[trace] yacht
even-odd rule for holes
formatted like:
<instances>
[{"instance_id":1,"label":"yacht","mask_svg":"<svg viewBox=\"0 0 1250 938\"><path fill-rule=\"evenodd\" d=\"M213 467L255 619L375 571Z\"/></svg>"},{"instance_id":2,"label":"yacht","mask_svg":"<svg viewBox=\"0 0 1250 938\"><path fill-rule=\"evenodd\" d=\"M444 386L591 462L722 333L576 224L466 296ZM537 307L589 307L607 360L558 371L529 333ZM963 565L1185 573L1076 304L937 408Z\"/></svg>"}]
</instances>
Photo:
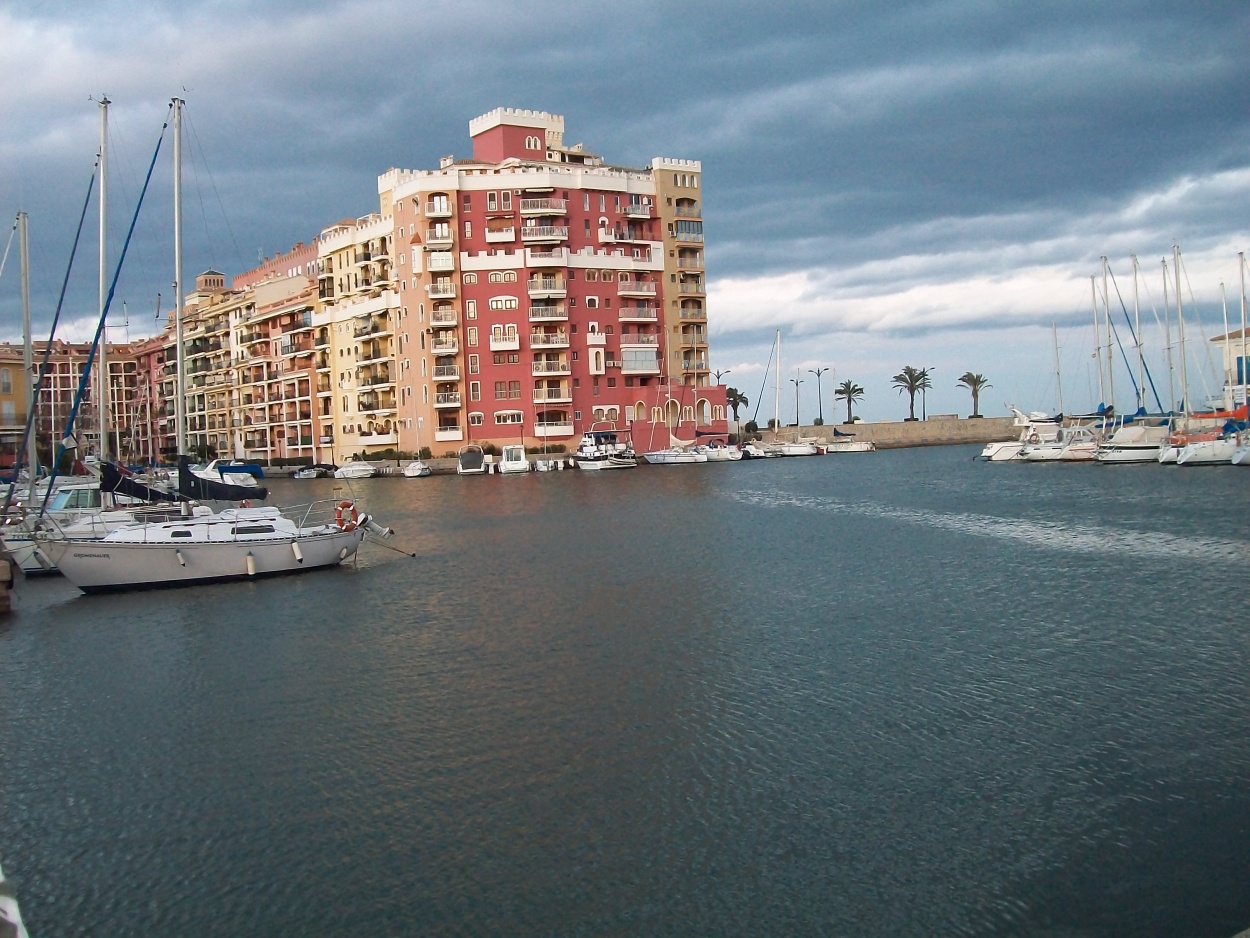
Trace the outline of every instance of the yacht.
<instances>
[{"instance_id":1,"label":"yacht","mask_svg":"<svg viewBox=\"0 0 1250 938\"><path fill-rule=\"evenodd\" d=\"M637 465L636 455L628 438L622 439L616 428L612 426L600 429L591 428L583 434L576 450L571 457L573 464L579 469L595 471L599 470L633 468Z\"/></svg>"},{"instance_id":2,"label":"yacht","mask_svg":"<svg viewBox=\"0 0 1250 938\"><path fill-rule=\"evenodd\" d=\"M1018 430L1018 437L1014 440L988 443L982 450L979 457L991 461L1005 461L1019 459L1024 447L1053 441L1057 435L1061 425L1062 416L1052 416L1039 412L1025 413L1019 410L1013 405L1009 405L1014 415L1013 428Z\"/></svg>"}]
</instances>

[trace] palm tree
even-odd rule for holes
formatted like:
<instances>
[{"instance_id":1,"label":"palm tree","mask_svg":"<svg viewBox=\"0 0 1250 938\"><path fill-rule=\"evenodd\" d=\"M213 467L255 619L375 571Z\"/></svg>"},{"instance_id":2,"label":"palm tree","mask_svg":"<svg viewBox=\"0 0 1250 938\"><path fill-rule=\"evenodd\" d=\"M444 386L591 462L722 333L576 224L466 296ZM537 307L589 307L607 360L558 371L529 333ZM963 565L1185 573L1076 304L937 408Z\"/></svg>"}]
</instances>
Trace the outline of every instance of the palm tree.
<instances>
[{"instance_id":1,"label":"palm tree","mask_svg":"<svg viewBox=\"0 0 1250 938\"><path fill-rule=\"evenodd\" d=\"M750 405L747 397L735 388L730 387L726 389L726 402L733 412L733 419L736 424L739 419L739 408Z\"/></svg>"},{"instance_id":2,"label":"palm tree","mask_svg":"<svg viewBox=\"0 0 1250 938\"><path fill-rule=\"evenodd\" d=\"M982 390L992 386L982 374L975 374L969 371L964 373L958 380L958 384L964 385L971 391L973 404L971 418L979 418L979 395Z\"/></svg>"},{"instance_id":3,"label":"palm tree","mask_svg":"<svg viewBox=\"0 0 1250 938\"><path fill-rule=\"evenodd\" d=\"M914 408L914 399L917 392L931 388L931 381L927 369L917 369L910 365L904 367L902 371L893 377L893 386L898 387L900 395L905 392L909 394L909 414L908 421L915 421Z\"/></svg>"},{"instance_id":4,"label":"palm tree","mask_svg":"<svg viewBox=\"0 0 1250 938\"><path fill-rule=\"evenodd\" d=\"M845 400L847 405L847 424L853 423L852 409L852 405L862 399L864 393L864 389L856 384L852 380L847 379L835 389L835 398Z\"/></svg>"}]
</instances>

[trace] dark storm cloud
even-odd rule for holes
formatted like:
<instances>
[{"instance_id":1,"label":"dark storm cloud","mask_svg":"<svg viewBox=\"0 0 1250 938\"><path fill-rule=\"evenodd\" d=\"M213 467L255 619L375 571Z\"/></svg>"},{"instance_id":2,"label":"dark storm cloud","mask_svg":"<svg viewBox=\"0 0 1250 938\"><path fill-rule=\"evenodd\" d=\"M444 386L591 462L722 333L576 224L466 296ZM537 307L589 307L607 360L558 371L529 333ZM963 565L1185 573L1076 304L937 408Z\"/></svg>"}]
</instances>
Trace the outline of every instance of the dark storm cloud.
<instances>
[{"instance_id":1,"label":"dark storm cloud","mask_svg":"<svg viewBox=\"0 0 1250 938\"><path fill-rule=\"evenodd\" d=\"M427 168L447 153L468 153L467 120L501 104L564 113L568 137L617 164L641 166L657 155L702 159L715 352L766 358L767 335L777 326L807 335L814 354L850 334L898 336L1038 323L1073 315L1100 255L1158 257L1179 241L1191 254L1196 279L1245 245L1250 178L1249 56L1250 7L1243 3L965 3L635 3L627 8L559 3L89 3L42 8L0 7L0 117L0 209L9 217L20 204L30 209L46 281L58 277L96 142L96 113L86 96L106 90L114 97L115 166L116 247L169 98L183 89L189 102L187 274L211 265L234 274L334 222L377 210L376 176L390 167ZM170 290L168 167L163 158L125 288L135 308ZM18 307L11 267L0 287L0 326L12 335ZM94 303L93 271L74 293L80 314Z\"/></svg>"}]
</instances>

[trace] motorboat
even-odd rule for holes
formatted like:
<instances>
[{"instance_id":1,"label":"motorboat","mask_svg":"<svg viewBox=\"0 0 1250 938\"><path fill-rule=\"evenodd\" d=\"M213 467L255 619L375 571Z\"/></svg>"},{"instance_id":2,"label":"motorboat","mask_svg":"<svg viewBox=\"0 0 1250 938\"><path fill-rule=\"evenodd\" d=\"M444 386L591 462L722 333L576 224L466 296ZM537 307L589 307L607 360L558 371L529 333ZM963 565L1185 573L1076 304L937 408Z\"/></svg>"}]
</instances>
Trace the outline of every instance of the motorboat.
<instances>
[{"instance_id":1,"label":"motorboat","mask_svg":"<svg viewBox=\"0 0 1250 938\"><path fill-rule=\"evenodd\" d=\"M701 452L706 455L708 462L731 462L740 461L743 457L743 452L739 447L730 445L722 440L715 440L695 447L696 452Z\"/></svg>"},{"instance_id":2,"label":"motorboat","mask_svg":"<svg viewBox=\"0 0 1250 938\"><path fill-rule=\"evenodd\" d=\"M263 478L263 470L256 464L232 463L215 459L202 466L198 465L189 466L190 472L199 478L244 487L259 487L258 474Z\"/></svg>"},{"instance_id":3,"label":"motorboat","mask_svg":"<svg viewBox=\"0 0 1250 938\"><path fill-rule=\"evenodd\" d=\"M745 460L769 458L776 454L771 454L755 442L752 441L742 445L741 450Z\"/></svg>"},{"instance_id":4,"label":"motorboat","mask_svg":"<svg viewBox=\"0 0 1250 938\"><path fill-rule=\"evenodd\" d=\"M578 446L571 458L574 465L579 469L592 470L634 468L637 464L637 457L628 438L622 439L616 428L612 427L587 430L582 436Z\"/></svg>"},{"instance_id":5,"label":"motorboat","mask_svg":"<svg viewBox=\"0 0 1250 938\"><path fill-rule=\"evenodd\" d=\"M704 452L699 452L692 448L671 447L665 449L644 453L643 458L647 463L655 465L682 465L708 462L708 457Z\"/></svg>"},{"instance_id":6,"label":"motorboat","mask_svg":"<svg viewBox=\"0 0 1250 938\"><path fill-rule=\"evenodd\" d=\"M1121 426L1100 444L1094 459L1101 464L1128 464L1157 462L1161 449L1167 442L1170 431L1167 423L1146 424L1137 422Z\"/></svg>"},{"instance_id":7,"label":"motorboat","mask_svg":"<svg viewBox=\"0 0 1250 938\"><path fill-rule=\"evenodd\" d=\"M370 478L376 476L377 472L376 468L364 461L351 461L337 468L333 474L334 478L351 480Z\"/></svg>"},{"instance_id":8,"label":"motorboat","mask_svg":"<svg viewBox=\"0 0 1250 938\"><path fill-rule=\"evenodd\" d=\"M793 441L775 441L764 446L767 455L772 455L784 457L809 456L818 454L816 443L809 441L797 440Z\"/></svg>"},{"instance_id":9,"label":"motorboat","mask_svg":"<svg viewBox=\"0 0 1250 938\"><path fill-rule=\"evenodd\" d=\"M859 453L876 451L875 443L871 441L863 441L845 437L840 437L823 444L823 454Z\"/></svg>"},{"instance_id":10,"label":"motorboat","mask_svg":"<svg viewBox=\"0 0 1250 938\"><path fill-rule=\"evenodd\" d=\"M992 442L986 445L979 456L988 461L1005 461L1019 459L1025 446L1037 446L1043 443L1053 442L1061 428L1062 416L1052 416L1039 412L1024 413L1013 406L1009 406L1014 415L1013 427L1019 431L1017 439L1006 441Z\"/></svg>"},{"instance_id":11,"label":"motorboat","mask_svg":"<svg viewBox=\"0 0 1250 938\"><path fill-rule=\"evenodd\" d=\"M230 508L217 513L199 511L175 520L129 522L118 526L99 539L86 541L64 536L44 539L40 546L72 584L88 593L170 587L298 573L333 566L354 555L368 532L384 538L392 533L358 510L354 501L317 501L303 508L283 510L272 507Z\"/></svg>"},{"instance_id":12,"label":"motorboat","mask_svg":"<svg viewBox=\"0 0 1250 938\"><path fill-rule=\"evenodd\" d=\"M423 478L431 475L432 471L430 465L419 459L415 459L404 466L402 470L403 476L407 478Z\"/></svg>"},{"instance_id":13,"label":"motorboat","mask_svg":"<svg viewBox=\"0 0 1250 938\"><path fill-rule=\"evenodd\" d=\"M523 445L519 444L509 444L502 447L498 471L504 474L527 473L532 469Z\"/></svg>"},{"instance_id":14,"label":"motorboat","mask_svg":"<svg viewBox=\"0 0 1250 938\"><path fill-rule=\"evenodd\" d=\"M329 477L333 477L338 467L331 464L313 464L313 465L301 468L293 474L293 479L304 480Z\"/></svg>"},{"instance_id":15,"label":"motorboat","mask_svg":"<svg viewBox=\"0 0 1250 938\"><path fill-rule=\"evenodd\" d=\"M1089 461L1095 459L1100 439L1098 432L1087 426L1059 427L1054 438L1043 442L1026 444L1019 454L1019 458L1033 462L1058 462Z\"/></svg>"},{"instance_id":16,"label":"motorboat","mask_svg":"<svg viewBox=\"0 0 1250 938\"><path fill-rule=\"evenodd\" d=\"M476 444L467 444L459 448L457 459L457 475L470 475L485 474L487 470L485 460L485 455L482 447Z\"/></svg>"}]
</instances>

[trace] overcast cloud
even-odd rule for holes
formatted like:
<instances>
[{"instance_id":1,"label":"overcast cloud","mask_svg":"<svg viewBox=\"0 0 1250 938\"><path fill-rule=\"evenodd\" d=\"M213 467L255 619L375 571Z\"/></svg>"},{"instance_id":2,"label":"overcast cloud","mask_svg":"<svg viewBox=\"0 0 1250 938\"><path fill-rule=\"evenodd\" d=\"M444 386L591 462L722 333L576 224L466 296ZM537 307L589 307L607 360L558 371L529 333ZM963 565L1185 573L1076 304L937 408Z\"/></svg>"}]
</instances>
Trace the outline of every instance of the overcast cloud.
<instances>
[{"instance_id":1,"label":"overcast cloud","mask_svg":"<svg viewBox=\"0 0 1250 938\"><path fill-rule=\"evenodd\" d=\"M1131 306L1131 253L1141 257L1147 345L1161 363L1162 345L1149 304L1162 311L1161 260L1179 243L1200 333L1220 331L1220 280L1238 317L1237 251L1250 249L1250 6L1243 2L1086 4L960 0L943 3L638 3L622 6L536 2L132 3L0 4L0 216L9 221L20 207L31 214L35 331L46 333L98 144L98 114L89 97L111 97L110 237L114 262L172 95L186 97L186 268L189 275L210 266L235 275L337 220L377 210L376 177L390 167L431 168L443 154L468 154L467 120L501 104L565 114L567 135L615 164L645 166L656 154L703 161L713 365L756 403L774 332L781 329L787 381L800 369L803 420L817 412L813 367L833 366L823 380L824 416L834 414L830 376L865 386L864 416L898 420L906 410L888 379L905 364L935 368L928 412L966 412L970 401L954 380L967 369L990 377L982 408L995 414L1008 399L1033 409L1057 404L1050 323L1059 323L1065 401L1071 409L1097 404L1088 364L1093 342L1089 279L1107 254L1122 295ZM157 292L169 307L172 255L168 138L120 282L110 335L115 341L154 332ZM67 336L87 334L95 301L95 222L90 220L69 293ZM16 250L0 280L0 336L16 340L20 331Z\"/></svg>"}]
</instances>

